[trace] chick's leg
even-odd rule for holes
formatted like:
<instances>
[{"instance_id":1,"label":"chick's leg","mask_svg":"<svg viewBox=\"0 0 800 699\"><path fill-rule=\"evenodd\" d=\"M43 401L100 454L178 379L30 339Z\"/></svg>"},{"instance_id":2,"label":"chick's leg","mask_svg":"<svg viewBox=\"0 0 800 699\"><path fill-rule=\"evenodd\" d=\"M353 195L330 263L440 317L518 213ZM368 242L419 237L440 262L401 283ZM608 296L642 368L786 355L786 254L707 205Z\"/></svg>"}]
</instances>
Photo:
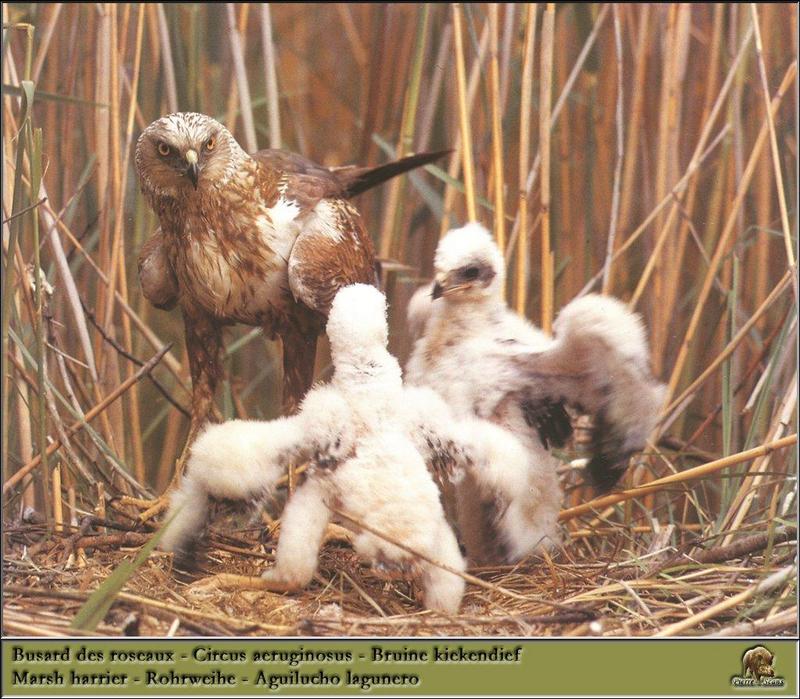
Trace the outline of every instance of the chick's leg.
<instances>
[{"instance_id":1,"label":"chick's leg","mask_svg":"<svg viewBox=\"0 0 800 699\"><path fill-rule=\"evenodd\" d=\"M278 592L297 591L310 583L316 571L319 553L331 514L324 500L324 489L319 482L312 478L305 481L289 500L283 511L275 565L265 570L260 578L228 574L221 574L201 579L192 585L194 590L232 589L268 590Z\"/></svg>"}]
</instances>

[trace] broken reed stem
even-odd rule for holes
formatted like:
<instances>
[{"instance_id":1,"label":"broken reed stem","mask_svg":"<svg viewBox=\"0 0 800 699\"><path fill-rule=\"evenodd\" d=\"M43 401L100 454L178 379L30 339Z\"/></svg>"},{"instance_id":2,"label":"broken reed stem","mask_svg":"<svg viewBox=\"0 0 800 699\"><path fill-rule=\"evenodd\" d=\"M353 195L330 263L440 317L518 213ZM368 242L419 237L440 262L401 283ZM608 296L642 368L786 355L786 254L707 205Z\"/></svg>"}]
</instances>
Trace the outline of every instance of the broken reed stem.
<instances>
[{"instance_id":1,"label":"broken reed stem","mask_svg":"<svg viewBox=\"0 0 800 699\"><path fill-rule=\"evenodd\" d=\"M501 253L505 253L506 245L505 220L505 206L504 168L503 153L504 149L501 119L499 60L498 54L499 32L498 3L489 3L490 40L490 80L492 131L492 144L494 187L494 203L495 207L494 218L495 237Z\"/></svg>"},{"instance_id":2,"label":"broken reed stem","mask_svg":"<svg viewBox=\"0 0 800 699\"><path fill-rule=\"evenodd\" d=\"M611 270L612 258L616 239L619 215L621 176L624 157L624 137L623 114L624 95L623 90L623 65L622 44L618 5L614 2L612 10L616 52L617 74L617 95L615 120L616 124L616 161L612 193L611 215L603 274L602 292L606 294L610 293L612 283Z\"/></svg>"},{"instance_id":3,"label":"broken reed stem","mask_svg":"<svg viewBox=\"0 0 800 699\"><path fill-rule=\"evenodd\" d=\"M67 436L70 437L86 425L124 393L135 383L154 369L163 357L170 349L172 345L170 344L165 346L145 364L131 377L118 386L114 391L104 398L102 402L96 405L84 415L83 419L77 421L68 427L66 431ZM42 459L40 454L21 468L3 484L3 494L7 493L14 486L28 473L38 466ZM57 438L47 447L45 456L49 456L61 446L61 440Z\"/></svg>"},{"instance_id":4,"label":"broken reed stem","mask_svg":"<svg viewBox=\"0 0 800 699\"><path fill-rule=\"evenodd\" d=\"M661 490L665 487L673 484L695 480L728 467L754 459L797 443L797 433L746 451L735 454L655 480L646 485L625 490L595 499L583 504L561 511L559 515L559 521L567 521L581 515Z\"/></svg>"},{"instance_id":5,"label":"broken reed stem","mask_svg":"<svg viewBox=\"0 0 800 699\"><path fill-rule=\"evenodd\" d=\"M526 31L523 50L524 56L521 82L519 156L518 181L519 198L517 215L518 231L515 302L517 312L524 316L527 306L528 271L529 255L528 205L528 193L525 182L529 167L531 118L533 101L533 70L537 7L536 3L527 3Z\"/></svg>"},{"instance_id":6,"label":"broken reed stem","mask_svg":"<svg viewBox=\"0 0 800 699\"><path fill-rule=\"evenodd\" d=\"M540 82L540 121L539 125L540 151L542 158L541 197L541 322L543 332L551 333L554 311L554 254L551 249L550 234L550 161L551 106L553 71L553 56L554 34L555 3L547 3L543 19Z\"/></svg>"},{"instance_id":7,"label":"broken reed stem","mask_svg":"<svg viewBox=\"0 0 800 699\"><path fill-rule=\"evenodd\" d=\"M464 57L463 35L460 3L452 3L454 35L455 57L458 97L458 108L460 124L462 158L468 220L473 222L478 220L477 216L472 149L472 138L469 114L467 103L467 90Z\"/></svg>"}]
</instances>

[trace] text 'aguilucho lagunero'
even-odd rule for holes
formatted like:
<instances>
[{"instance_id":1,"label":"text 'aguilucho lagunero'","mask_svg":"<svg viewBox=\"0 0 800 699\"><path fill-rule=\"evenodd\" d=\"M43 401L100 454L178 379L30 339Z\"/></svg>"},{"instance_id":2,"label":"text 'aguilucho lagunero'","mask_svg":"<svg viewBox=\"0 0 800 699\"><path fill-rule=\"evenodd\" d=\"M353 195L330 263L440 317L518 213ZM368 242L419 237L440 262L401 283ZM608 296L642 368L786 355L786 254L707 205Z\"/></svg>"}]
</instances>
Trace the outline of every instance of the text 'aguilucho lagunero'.
<instances>
[{"instance_id":1,"label":"text 'aguilucho lagunero'","mask_svg":"<svg viewBox=\"0 0 800 699\"><path fill-rule=\"evenodd\" d=\"M343 687L365 691L375 687L416 687L422 684L426 666L514 665L522 662L522 645L465 646L454 644L433 645L429 647L388 647L378 644L351 649L343 648L303 647L281 649L253 646L238 648L200 644L184 650L150 650L129 645L99 648L66 644L60 647L37 649L14 645L11 650L11 687L148 688L189 687L235 687L244 691L249 687L276 692L289 687L302 687L310 691Z\"/></svg>"}]
</instances>

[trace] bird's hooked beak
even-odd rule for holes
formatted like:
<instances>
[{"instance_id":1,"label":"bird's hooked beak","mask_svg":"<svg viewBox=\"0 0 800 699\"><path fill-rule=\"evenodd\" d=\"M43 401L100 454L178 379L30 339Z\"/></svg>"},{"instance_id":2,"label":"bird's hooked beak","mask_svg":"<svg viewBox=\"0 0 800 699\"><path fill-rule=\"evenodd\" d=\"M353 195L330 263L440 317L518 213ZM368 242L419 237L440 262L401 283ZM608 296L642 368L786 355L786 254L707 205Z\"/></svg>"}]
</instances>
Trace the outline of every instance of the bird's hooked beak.
<instances>
[{"instance_id":1,"label":"bird's hooked beak","mask_svg":"<svg viewBox=\"0 0 800 699\"><path fill-rule=\"evenodd\" d=\"M466 289L471 285L462 282L455 277L451 272L440 279L436 279L431 292L431 296L433 300L453 295Z\"/></svg>"},{"instance_id":2,"label":"bird's hooked beak","mask_svg":"<svg viewBox=\"0 0 800 699\"><path fill-rule=\"evenodd\" d=\"M190 180L195 190L197 189L198 181L198 159L197 152L192 149L186 150L185 158L188 164L188 167L186 171L186 175Z\"/></svg>"}]
</instances>

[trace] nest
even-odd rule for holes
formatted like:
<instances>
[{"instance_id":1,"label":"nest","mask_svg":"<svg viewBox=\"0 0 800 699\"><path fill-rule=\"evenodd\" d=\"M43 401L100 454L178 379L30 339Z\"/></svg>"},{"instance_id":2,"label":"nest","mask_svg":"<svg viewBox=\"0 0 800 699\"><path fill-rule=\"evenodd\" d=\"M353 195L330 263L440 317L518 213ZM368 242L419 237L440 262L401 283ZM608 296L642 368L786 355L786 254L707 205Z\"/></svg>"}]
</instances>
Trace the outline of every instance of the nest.
<instances>
[{"instance_id":1,"label":"nest","mask_svg":"<svg viewBox=\"0 0 800 699\"><path fill-rule=\"evenodd\" d=\"M608 525L589 529L574 526L564 545L545 556L529 558L514 565L473 568L459 615L451 617L422 609L415 583L396 577L389 578L365 564L346 543L332 541L323 547L315 580L301 593L279 594L266 591L208 589L195 584L201 577L223 573L256 576L273 560L276 540L268 527L212 528L204 555L191 573L175 569L171 554L154 551L129 579L100 625L90 635L193 636L572 636L793 635L797 625L795 545L795 526L766 527L766 521L725 546L716 538L701 538L696 527L670 525L654 530L639 526ZM42 525L24 524L6 528L3 633L13 635L50 636L86 635L70 626L79 608L122 561L130 560L151 535L134 531L95 530L47 534Z\"/></svg>"}]
</instances>

